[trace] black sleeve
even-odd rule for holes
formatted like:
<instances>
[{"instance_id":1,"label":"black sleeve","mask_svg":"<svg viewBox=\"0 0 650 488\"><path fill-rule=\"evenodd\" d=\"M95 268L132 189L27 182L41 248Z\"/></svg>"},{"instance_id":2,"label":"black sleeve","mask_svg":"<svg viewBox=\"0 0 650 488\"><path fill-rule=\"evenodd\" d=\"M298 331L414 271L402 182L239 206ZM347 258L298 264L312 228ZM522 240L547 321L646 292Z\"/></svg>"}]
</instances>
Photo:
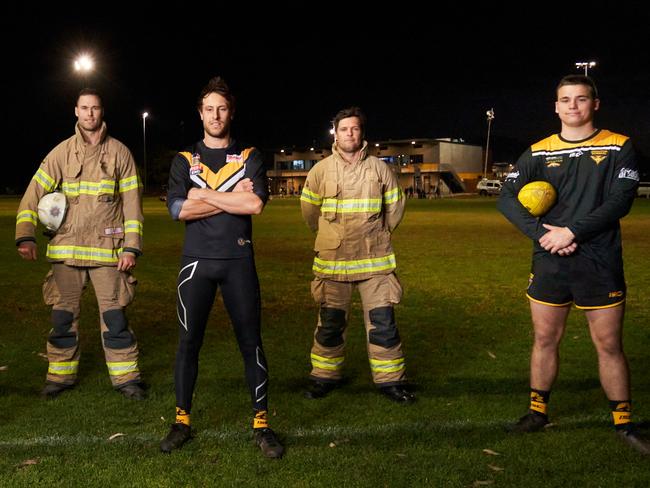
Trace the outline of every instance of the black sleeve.
<instances>
[{"instance_id":1,"label":"black sleeve","mask_svg":"<svg viewBox=\"0 0 650 488\"><path fill-rule=\"evenodd\" d=\"M588 240L616 223L629 212L635 197L639 180L639 173L635 154L631 142L627 140L619 153L611 176L611 180L601 205L584 217L568 225L569 229L575 234L575 240L580 243Z\"/></svg>"},{"instance_id":2,"label":"black sleeve","mask_svg":"<svg viewBox=\"0 0 650 488\"><path fill-rule=\"evenodd\" d=\"M268 188L268 182L266 172L261 154L257 149L253 149L246 161L246 165L245 178L250 178L253 183L253 191L262 201L265 205L269 197Z\"/></svg>"},{"instance_id":3,"label":"black sleeve","mask_svg":"<svg viewBox=\"0 0 650 488\"><path fill-rule=\"evenodd\" d=\"M181 155L177 154L172 160L169 174L167 198L167 206L170 214L174 220L178 219L183 202L187 199L187 195L192 186L189 176L189 168L187 160Z\"/></svg>"},{"instance_id":4,"label":"black sleeve","mask_svg":"<svg viewBox=\"0 0 650 488\"><path fill-rule=\"evenodd\" d=\"M502 188L497 207L500 212L523 233L534 241L536 241L548 231L542 227L541 222L535 217L531 215L519 201L517 197L519 192L524 185L532 181L540 179L537 161L532 155L530 147L517 161L515 170L507 176Z\"/></svg>"}]
</instances>

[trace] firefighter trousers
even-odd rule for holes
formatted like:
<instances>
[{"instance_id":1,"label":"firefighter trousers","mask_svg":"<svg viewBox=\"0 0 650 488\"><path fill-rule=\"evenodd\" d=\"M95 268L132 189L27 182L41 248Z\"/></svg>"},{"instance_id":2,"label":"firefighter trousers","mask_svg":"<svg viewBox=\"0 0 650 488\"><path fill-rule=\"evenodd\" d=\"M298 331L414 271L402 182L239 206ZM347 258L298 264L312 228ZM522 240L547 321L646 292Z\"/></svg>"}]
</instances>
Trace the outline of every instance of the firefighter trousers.
<instances>
[{"instance_id":1,"label":"firefighter trousers","mask_svg":"<svg viewBox=\"0 0 650 488\"><path fill-rule=\"evenodd\" d=\"M392 274L374 276L368 279L354 282L344 282L318 278L312 280L312 294L315 300L320 306L318 321L311 351L311 378L322 382L337 382L341 380L345 356L346 331L353 288L358 288L362 303L369 361L374 383L381 387L406 383L405 364L400 336L395 322L393 306L401 301L402 289L396 274Z\"/></svg>"},{"instance_id":2,"label":"firefighter trousers","mask_svg":"<svg viewBox=\"0 0 650 488\"><path fill-rule=\"evenodd\" d=\"M54 263L44 282L43 293L46 304L52 305L52 324L47 343L47 351L49 366L46 378L47 382L71 385L76 382L80 355L78 332L81 296L89 280L93 285L99 308L102 341L107 366L112 385L116 388L141 381L138 366L138 348L135 336L129 326L123 309L133 300L136 281L134 277L128 273L118 271L115 266L83 267L68 266L62 263Z\"/></svg>"}]
</instances>

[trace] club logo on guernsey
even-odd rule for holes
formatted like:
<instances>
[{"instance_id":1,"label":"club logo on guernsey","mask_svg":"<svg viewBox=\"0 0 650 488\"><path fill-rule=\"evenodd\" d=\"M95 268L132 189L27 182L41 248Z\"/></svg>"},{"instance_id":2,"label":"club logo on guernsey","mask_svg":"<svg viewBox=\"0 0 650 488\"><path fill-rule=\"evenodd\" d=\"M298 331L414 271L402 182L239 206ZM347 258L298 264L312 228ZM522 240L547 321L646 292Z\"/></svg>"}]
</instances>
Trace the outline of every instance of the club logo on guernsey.
<instances>
[{"instance_id":1,"label":"club logo on guernsey","mask_svg":"<svg viewBox=\"0 0 650 488\"><path fill-rule=\"evenodd\" d=\"M604 150L592 150L591 153L591 157L595 162L597 165L604 160L607 156L609 152L610 151Z\"/></svg>"},{"instance_id":2,"label":"club logo on guernsey","mask_svg":"<svg viewBox=\"0 0 650 488\"><path fill-rule=\"evenodd\" d=\"M545 163L548 168L561 166L562 160L563 160L561 156L560 157L556 156L550 156L545 159Z\"/></svg>"},{"instance_id":3,"label":"club logo on guernsey","mask_svg":"<svg viewBox=\"0 0 650 488\"><path fill-rule=\"evenodd\" d=\"M236 163L243 163L244 159L242 154L227 154L226 158L226 162L229 163L235 162Z\"/></svg>"}]
</instances>

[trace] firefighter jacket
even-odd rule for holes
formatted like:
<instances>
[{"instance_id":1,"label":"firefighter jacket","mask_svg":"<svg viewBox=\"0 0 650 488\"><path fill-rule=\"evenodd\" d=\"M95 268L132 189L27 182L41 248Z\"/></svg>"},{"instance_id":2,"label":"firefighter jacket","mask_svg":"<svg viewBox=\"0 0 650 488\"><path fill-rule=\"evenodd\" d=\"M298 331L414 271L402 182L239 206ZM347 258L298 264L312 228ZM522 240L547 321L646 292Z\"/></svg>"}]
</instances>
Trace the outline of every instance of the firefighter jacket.
<instances>
[{"instance_id":1,"label":"firefighter jacket","mask_svg":"<svg viewBox=\"0 0 650 488\"><path fill-rule=\"evenodd\" d=\"M16 229L16 244L25 241L35 241L38 202L43 195L59 189L65 194L67 202L67 212L60 227L48 245L46 255L48 260L74 266L115 266L122 250L141 254L143 224L141 188L134 160L128 148L106 133L106 124L102 125L100 143L94 146L85 143L79 128L75 127L75 135L61 143L48 154L33 177L20 203L18 211Z\"/></svg>"},{"instance_id":2,"label":"firefighter jacket","mask_svg":"<svg viewBox=\"0 0 650 488\"><path fill-rule=\"evenodd\" d=\"M397 265L391 244L391 234L401 221L406 203L395 174L387 164L375 157L367 155L367 142L365 142L358 163L348 163L341 157L335 142L332 147L332 155L319 162L309 171L301 197L302 214L309 227L317 233L314 248L316 254L312 269L317 277L340 281L357 281L366 279L374 275L392 273Z\"/></svg>"}]
</instances>

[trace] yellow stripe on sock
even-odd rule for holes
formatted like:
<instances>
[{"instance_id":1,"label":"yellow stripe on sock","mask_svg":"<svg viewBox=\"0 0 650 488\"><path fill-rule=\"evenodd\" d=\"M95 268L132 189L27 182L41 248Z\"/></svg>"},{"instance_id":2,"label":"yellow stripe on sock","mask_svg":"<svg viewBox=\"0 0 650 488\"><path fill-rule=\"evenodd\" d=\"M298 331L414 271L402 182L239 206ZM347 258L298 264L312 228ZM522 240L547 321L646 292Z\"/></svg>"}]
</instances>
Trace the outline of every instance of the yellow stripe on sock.
<instances>
[{"instance_id":1,"label":"yellow stripe on sock","mask_svg":"<svg viewBox=\"0 0 650 488\"><path fill-rule=\"evenodd\" d=\"M617 426L627 424L631 422L631 412L627 411L613 411L612 414L614 425Z\"/></svg>"},{"instance_id":2,"label":"yellow stripe on sock","mask_svg":"<svg viewBox=\"0 0 650 488\"><path fill-rule=\"evenodd\" d=\"M263 410L256 412L255 416L253 420L253 428L255 429L264 428L268 428L267 412L266 410Z\"/></svg>"},{"instance_id":3,"label":"yellow stripe on sock","mask_svg":"<svg viewBox=\"0 0 650 488\"><path fill-rule=\"evenodd\" d=\"M546 415L547 413L547 404L544 400L544 397L536 392L532 391L530 395L530 404L529 409Z\"/></svg>"},{"instance_id":4,"label":"yellow stripe on sock","mask_svg":"<svg viewBox=\"0 0 650 488\"><path fill-rule=\"evenodd\" d=\"M190 414L188 413L183 409L179 407L176 407L176 423L180 423L186 425L186 426L190 426Z\"/></svg>"}]
</instances>

